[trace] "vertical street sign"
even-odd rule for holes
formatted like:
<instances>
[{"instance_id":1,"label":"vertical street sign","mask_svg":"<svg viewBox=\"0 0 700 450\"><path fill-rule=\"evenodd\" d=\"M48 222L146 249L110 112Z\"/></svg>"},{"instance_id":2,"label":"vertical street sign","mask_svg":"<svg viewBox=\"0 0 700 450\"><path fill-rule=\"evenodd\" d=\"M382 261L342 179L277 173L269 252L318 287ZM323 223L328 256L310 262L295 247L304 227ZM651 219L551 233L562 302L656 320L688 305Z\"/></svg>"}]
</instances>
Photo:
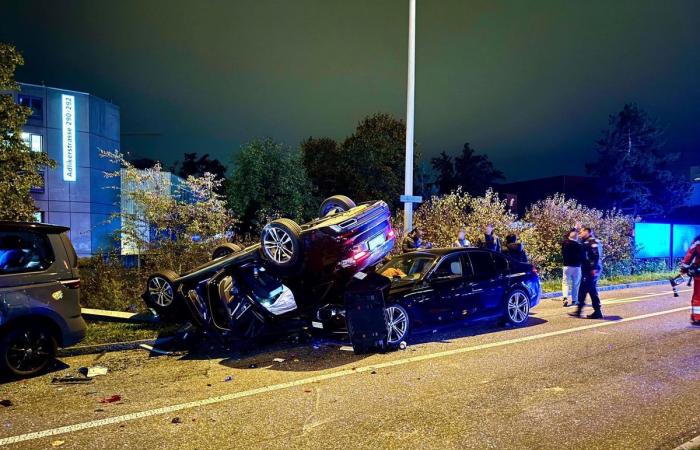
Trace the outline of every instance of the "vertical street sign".
<instances>
[{"instance_id":1,"label":"vertical street sign","mask_svg":"<svg viewBox=\"0 0 700 450\"><path fill-rule=\"evenodd\" d=\"M76 152L77 154L76 143L75 116L75 96L62 94L62 124L63 146L62 158L63 172L63 177L64 181L76 181Z\"/></svg>"}]
</instances>

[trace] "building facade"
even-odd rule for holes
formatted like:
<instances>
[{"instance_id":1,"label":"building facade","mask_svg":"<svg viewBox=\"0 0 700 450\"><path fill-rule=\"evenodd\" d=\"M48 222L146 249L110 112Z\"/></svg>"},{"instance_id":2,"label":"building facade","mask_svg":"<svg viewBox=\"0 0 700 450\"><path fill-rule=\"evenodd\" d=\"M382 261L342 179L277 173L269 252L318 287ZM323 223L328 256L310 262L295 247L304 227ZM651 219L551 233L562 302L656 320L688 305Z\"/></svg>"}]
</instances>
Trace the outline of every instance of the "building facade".
<instances>
[{"instance_id":1,"label":"building facade","mask_svg":"<svg viewBox=\"0 0 700 450\"><path fill-rule=\"evenodd\" d=\"M120 149L120 112L118 107L112 103L86 93L29 84L20 83L21 91L14 93L16 103L32 108L32 114L23 130L23 137L32 151L45 151L57 164L56 168L44 170L44 186L33 190L32 195L39 210L38 219L43 222L71 227L70 237L79 256L88 256L115 246L114 237L120 226L118 219L112 220L120 210L119 194L120 184L119 177L106 178L104 173L117 171L120 167L99 155L101 150L115 151Z\"/></svg>"}]
</instances>

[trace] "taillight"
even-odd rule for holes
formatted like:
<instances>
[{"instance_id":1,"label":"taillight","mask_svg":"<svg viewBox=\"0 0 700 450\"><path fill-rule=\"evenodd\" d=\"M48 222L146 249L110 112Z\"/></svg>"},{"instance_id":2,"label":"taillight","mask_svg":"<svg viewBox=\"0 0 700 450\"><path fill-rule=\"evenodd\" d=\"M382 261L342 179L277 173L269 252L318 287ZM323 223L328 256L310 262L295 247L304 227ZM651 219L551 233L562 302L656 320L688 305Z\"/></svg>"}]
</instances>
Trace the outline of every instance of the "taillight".
<instances>
[{"instance_id":1,"label":"taillight","mask_svg":"<svg viewBox=\"0 0 700 450\"><path fill-rule=\"evenodd\" d=\"M59 282L64 286L69 289L76 289L80 288L80 279L74 279L70 280L63 280Z\"/></svg>"},{"instance_id":2,"label":"taillight","mask_svg":"<svg viewBox=\"0 0 700 450\"><path fill-rule=\"evenodd\" d=\"M536 267L533 264L532 269L532 273L536 275L538 275L538 271Z\"/></svg>"},{"instance_id":3,"label":"taillight","mask_svg":"<svg viewBox=\"0 0 700 450\"><path fill-rule=\"evenodd\" d=\"M390 239L395 237L395 233L393 229L394 228L389 228L389 230L387 234L387 239Z\"/></svg>"}]
</instances>

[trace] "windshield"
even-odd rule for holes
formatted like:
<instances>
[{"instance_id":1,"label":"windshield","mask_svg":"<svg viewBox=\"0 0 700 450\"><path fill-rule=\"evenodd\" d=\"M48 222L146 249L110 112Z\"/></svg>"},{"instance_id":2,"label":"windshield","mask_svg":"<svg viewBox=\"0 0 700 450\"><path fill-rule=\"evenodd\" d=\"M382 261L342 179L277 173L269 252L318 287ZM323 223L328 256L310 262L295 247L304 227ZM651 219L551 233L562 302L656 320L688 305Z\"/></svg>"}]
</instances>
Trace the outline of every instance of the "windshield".
<instances>
[{"instance_id":1,"label":"windshield","mask_svg":"<svg viewBox=\"0 0 700 450\"><path fill-rule=\"evenodd\" d=\"M437 258L436 256L421 254L408 254L395 257L390 261L379 269L378 273L392 279L405 279L416 280L421 278L431 267Z\"/></svg>"}]
</instances>

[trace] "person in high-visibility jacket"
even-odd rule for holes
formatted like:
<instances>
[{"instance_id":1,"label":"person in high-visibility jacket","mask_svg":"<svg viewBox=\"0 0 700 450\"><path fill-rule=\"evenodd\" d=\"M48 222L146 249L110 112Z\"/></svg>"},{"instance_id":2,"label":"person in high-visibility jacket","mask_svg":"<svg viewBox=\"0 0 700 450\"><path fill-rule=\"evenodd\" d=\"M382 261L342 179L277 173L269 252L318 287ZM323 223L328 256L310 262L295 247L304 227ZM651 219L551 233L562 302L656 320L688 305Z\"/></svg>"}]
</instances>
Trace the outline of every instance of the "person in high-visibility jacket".
<instances>
[{"instance_id":1,"label":"person in high-visibility jacket","mask_svg":"<svg viewBox=\"0 0 700 450\"><path fill-rule=\"evenodd\" d=\"M700 324L700 270L698 270L698 266L700 266L700 235L696 236L682 261L681 272L685 273L694 274L693 281L693 294L691 300L691 321L697 324ZM695 266L695 270L689 270L690 266Z\"/></svg>"}]
</instances>

